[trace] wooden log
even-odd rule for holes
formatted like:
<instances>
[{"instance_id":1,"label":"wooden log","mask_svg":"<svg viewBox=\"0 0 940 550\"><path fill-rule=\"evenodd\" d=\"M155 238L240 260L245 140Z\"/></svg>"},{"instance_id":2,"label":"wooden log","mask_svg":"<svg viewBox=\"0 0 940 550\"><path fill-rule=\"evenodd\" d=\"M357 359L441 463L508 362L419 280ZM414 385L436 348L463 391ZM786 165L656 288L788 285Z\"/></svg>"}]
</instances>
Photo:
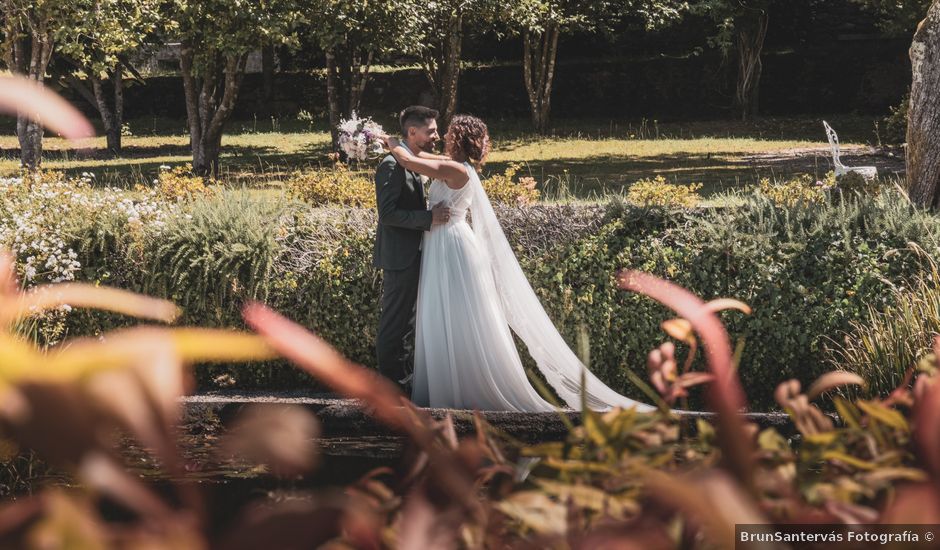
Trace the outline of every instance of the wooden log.
<instances>
[{"instance_id":1,"label":"wooden log","mask_svg":"<svg viewBox=\"0 0 940 550\"><path fill-rule=\"evenodd\" d=\"M183 413L179 431L179 444L186 466L188 480L200 482L224 482L236 479L264 477L268 475L264 468L241 457L224 456L220 453L221 441L227 427L244 407L258 407L291 405L304 407L320 419L321 437L317 440L322 464L307 483L317 485L351 481L374 467L381 466L397 467L402 462L407 445L404 438L376 421L356 401L325 396L277 395L246 393L226 393L221 394L188 396L181 399ZM580 413L576 411L528 413L490 411L481 413L492 427L523 442L532 443L564 440L568 433L562 414L576 425L580 422ZM148 453L132 442L124 441L124 455L128 467L140 476L164 478L159 466ZM452 414L458 436L472 436L475 432L471 410L425 409L437 420ZM794 435L794 429L785 413L749 413L744 416L762 428L774 427L786 436ZM712 420L714 413L681 410L678 414L681 418Z\"/></svg>"}]
</instances>

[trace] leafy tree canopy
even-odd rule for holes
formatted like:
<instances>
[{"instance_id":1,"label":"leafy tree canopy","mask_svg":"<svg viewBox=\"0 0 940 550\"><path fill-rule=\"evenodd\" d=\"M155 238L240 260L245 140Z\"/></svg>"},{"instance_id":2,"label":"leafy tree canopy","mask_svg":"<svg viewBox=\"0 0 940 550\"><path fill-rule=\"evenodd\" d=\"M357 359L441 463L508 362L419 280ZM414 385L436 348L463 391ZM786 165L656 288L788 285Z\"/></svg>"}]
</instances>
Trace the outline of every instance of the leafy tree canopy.
<instances>
[{"instance_id":1,"label":"leafy tree canopy","mask_svg":"<svg viewBox=\"0 0 940 550\"><path fill-rule=\"evenodd\" d=\"M198 76L201 71L216 67L220 57L238 57L259 49L266 44L298 45L297 27L311 11L304 3L297 0L173 0L173 18L176 23L176 33L180 40L192 45L194 53L193 71Z\"/></svg>"}]
</instances>

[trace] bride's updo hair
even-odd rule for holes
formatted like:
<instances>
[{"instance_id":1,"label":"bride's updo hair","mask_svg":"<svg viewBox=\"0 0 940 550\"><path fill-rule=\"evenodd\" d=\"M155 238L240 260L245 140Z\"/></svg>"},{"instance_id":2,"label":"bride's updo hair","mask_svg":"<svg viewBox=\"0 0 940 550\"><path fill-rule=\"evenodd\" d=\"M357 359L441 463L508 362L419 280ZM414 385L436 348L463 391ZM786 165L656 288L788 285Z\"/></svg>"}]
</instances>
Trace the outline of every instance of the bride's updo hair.
<instances>
[{"instance_id":1,"label":"bride's updo hair","mask_svg":"<svg viewBox=\"0 0 940 550\"><path fill-rule=\"evenodd\" d=\"M478 165L484 162L490 150L490 140L486 124L480 119L474 116L461 114L454 117L449 125L448 130L452 138L453 147L470 161Z\"/></svg>"}]
</instances>

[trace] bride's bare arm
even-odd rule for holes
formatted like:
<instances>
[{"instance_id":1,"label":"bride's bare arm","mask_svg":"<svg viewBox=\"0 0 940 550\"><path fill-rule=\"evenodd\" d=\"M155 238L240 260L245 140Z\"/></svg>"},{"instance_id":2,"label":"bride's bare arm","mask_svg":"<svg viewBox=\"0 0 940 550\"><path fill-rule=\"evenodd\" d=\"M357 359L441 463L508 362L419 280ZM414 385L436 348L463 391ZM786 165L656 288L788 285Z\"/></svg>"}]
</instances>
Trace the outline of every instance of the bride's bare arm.
<instances>
[{"instance_id":1,"label":"bride's bare arm","mask_svg":"<svg viewBox=\"0 0 940 550\"><path fill-rule=\"evenodd\" d=\"M422 159L429 160L453 160L449 156L443 155L439 155L422 151L418 151L417 157Z\"/></svg>"},{"instance_id":2,"label":"bride's bare arm","mask_svg":"<svg viewBox=\"0 0 940 550\"><path fill-rule=\"evenodd\" d=\"M432 178L444 181L449 187L457 189L463 187L469 179L469 175L464 165L449 159L429 159L421 158L411 153L407 148L403 146L397 138L391 137L387 141L388 147L397 160L404 168Z\"/></svg>"}]
</instances>

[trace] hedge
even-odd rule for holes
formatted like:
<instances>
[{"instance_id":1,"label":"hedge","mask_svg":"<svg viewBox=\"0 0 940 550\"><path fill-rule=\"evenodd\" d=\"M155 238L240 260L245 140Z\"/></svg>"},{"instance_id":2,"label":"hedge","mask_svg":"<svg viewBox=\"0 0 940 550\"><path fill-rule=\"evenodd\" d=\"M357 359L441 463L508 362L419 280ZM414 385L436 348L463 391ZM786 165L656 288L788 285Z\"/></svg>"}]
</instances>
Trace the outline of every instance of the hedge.
<instances>
[{"instance_id":1,"label":"hedge","mask_svg":"<svg viewBox=\"0 0 940 550\"><path fill-rule=\"evenodd\" d=\"M935 257L940 243L940 224L935 216L915 210L892 192L879 197L783 208L758 195L747 197L741 206L723 209L668 210L636 208L616 200L604 205L539 205L526 208L498 207L498 214L528 276L560 330L573 346L586 328L590 346L591 368L616 389L632 396L641 396L625 375L629 368L645 377L645 354L666 338L658 325L671 314L647 298L617 289L613 274L625 267L662 275L707 299L732 296L750 304L755 312L749 317L737 312L722 314L732 336L746 340L740 373L755 409L772 407L772 389L785 378L796 377L806 383L829 368L827 346L866 315L868 307L883 308L889 300L889 290L922 273L927 259L909 247L914 242ZM173 214L160 230L128 232L118 221L110 226L75 219L69 237L83 267L78 277L171 298L185 308L182 323L205 326L242 326L238 311L247 300L263 300L293 319L311 328L355 361L374 367L374 342L382 275L371 267L375 214L371 210L318 208L228 191ZM272 364L197 368L199 387L233 386L243 389L306 388L313 383L287 366ZM71 335L95 333L126 321L96 313L72 312L67 319Z\"/></svg>"}]
</instances>

